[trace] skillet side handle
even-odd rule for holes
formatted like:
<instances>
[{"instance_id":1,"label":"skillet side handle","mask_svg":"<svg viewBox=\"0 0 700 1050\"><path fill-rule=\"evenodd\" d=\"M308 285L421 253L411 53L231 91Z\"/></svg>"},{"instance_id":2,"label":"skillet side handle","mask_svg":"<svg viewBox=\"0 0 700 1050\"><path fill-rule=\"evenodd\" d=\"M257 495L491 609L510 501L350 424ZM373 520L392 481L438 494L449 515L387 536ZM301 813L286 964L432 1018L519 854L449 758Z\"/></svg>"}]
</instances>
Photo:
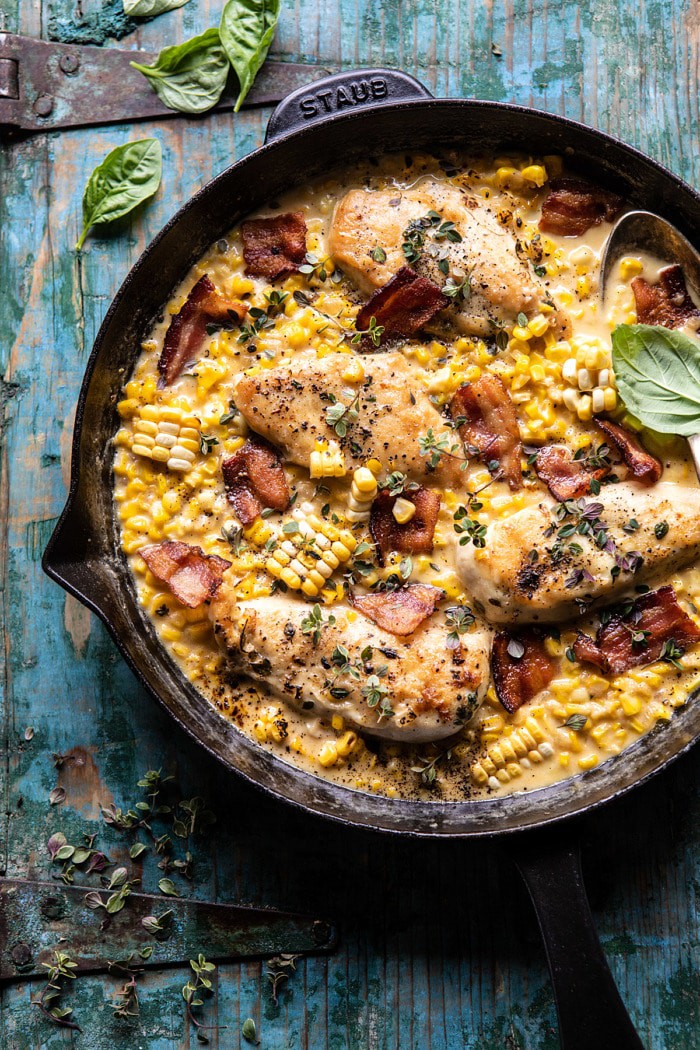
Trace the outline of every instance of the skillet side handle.
<instances>
[{"instance_id":1,"label":"skillet side handle","mask_svg":"<svg viewBox=\"0 0 700 1050\"><path fill-rule=\"evenodd\" d=\"M92 528L82 508L84 503L75 492L71 492L62 514L50 538L42 558L42 570L53 580L93 611L103 616L102 607L105 600L105 589L99 554L95 549Z\"/></svg>"},{"instance_id":2,"label":"skillet side handle","mask_svg":"<svg viewBox=\"0 0 700 1050\"><path fill-rule=\"evenodd\" d=\"M644 1050L619 993L597 935L581 872L580 845L576 834L558 828L529 834L511 842L515 862L525 882L534 905L545 946L556 1002L562 1050L590 1050L595 1047L619 1050Z\"/></svg>"},{"instance_id":3,"label":"skillet side handle","mask_svg":"<svg viewBox=\"0 0 700 1050\"><path fill-rule=\"evenodd\" d=\"M409 100L433 98L426 87L413 77L401 71L383 68L374 68L338 73L314 82L291 93L276 107L271 116L266 130L265 143L269 142L286 133L326 119L336 114Z\"/></svg>"}]
</instances>

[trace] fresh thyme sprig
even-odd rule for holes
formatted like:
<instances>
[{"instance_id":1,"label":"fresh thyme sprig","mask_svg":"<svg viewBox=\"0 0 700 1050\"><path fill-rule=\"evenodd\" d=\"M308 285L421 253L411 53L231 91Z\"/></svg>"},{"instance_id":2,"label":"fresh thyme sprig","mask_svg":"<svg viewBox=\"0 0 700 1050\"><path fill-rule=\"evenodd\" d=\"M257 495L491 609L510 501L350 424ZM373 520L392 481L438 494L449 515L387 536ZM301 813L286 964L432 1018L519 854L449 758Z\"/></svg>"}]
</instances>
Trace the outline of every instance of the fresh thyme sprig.
<instances>
[{"instance_id":1,"label":"fresh thyme sprig","mask_svg":"<svg viewBox=\"0 0 700 1050\"><path fill-rule=\"evenodd\" d=\"M684 650L679 647L675 639L671 638L665 642L661 653L659 659L668 662L679 670L684 670L679 660L683 656Z\"/></svg>"},{"instance_id":2,"label":"fresh thyme sprig","mask_svg":"<svg viewBox=\"0 0 700 1050\"><path fill-rule=\"evenodd\" d=\"M75 980L77 965L66 953L54 950L52 962L42 964L47 970L47 981L38 998L30 1000L32 1005L37 1006L50 1021L60 1027L81 1031L80 1025L70 1018L74 1010L70 1007L59 1008L58 1001L64 989L63 985L66 980Z\"/></svg>"},{"instance_id":3,"label":"fresh thyme sprig","mask_svg":"<svg viewBox=\"0 0 700 1050\"><path fill-rule=\"evenodd\" d=\"M324 620L320 605L315 603L310 612L301 620L301 630L303 634L311 636L313 645L317 646L320 641L322 630L335 624L336 620L335 616L331 614Z\"/></svg>"},{"instance_id":4,"label":"fresh thyme sprig","mask_svg":"<svg viewBox=\"0 0 700 1050\"><path fill-rule=\"evenodd\" d=\"M436 211L430 210L426 215L411 221L403 232L402 252L409 265L413 265L420 261L421 256L426 247L426 236L436 242L445 241L457 243L462 241L462 237L452 221L444 220L442 215Z\"/></svg>"},{"instance_id":5,"label":"fresh thyme sprig","mask_svg":"<svg viewBox=\"0 0 700 1050\"><path fill-rule=\"evenodd\" d=\"M139 1016L140 1008L136 979L144 972L142 962L147 960L151 957L153 950L153 945L145 945L136 953L132 952L128 959L123 962L116 962L108 961L107 967L110 974L126 977L125 983L114 992L113 1001L109 1004L114 1012L114 1016L123 1019L131 1019Z\"/></svg>"},{"instance_id":6,"label":"fresh thyme sprig","mask_svg":"<svg viewBox=\"0 0 700 1050\"><path fill-rule=\"evenodd\" d=\"M473 612L468 606L460 605L455 605L445 609L446 625L451 629L447 636L446 643L447 648L452 649L458 649L460 646L460 636L466 632L475 622L475 617Z\"/></svg>"},{"instance_id":7,"label":"fresh thyme sprig","mask_svg":"<svg viewBox=\"0 0 700 1050\"><path fill-rule=\"evenodd\" d=\"M441 761L449 762L452 756L452 749L447 749L437 754L434 758L424 757L420 757L417 765L410 767L411 771L418 774L423 784L427 787L433 787L437 778L437 766Z\"/></svg>"},{"instance_id":8,"label":"fresh thyme sprig","mask_svg":"<svg viewBox=\"0 0 700 1050\"><path fill-rule=\"evenodd\" d=\"M305 256L305 261L299 268L299 272L308 278L315 278L323 283L329 278L329 269L328 265L331 261L329 256L321 258L313 252L307 252ZM342 272L338 269L334 268L330 275L331 282L338 285L342 280Z\"/></svg>"},{"instance_id":9,"label":"fresh thyme sprig","mask_svg":"<svg viewBox=\"0 0 700 1050\"><path fill-rule=\"evenodd\" d=\"M359 344L363 337L367 337L375 347L380 347L382 336L385 330L385 326L378 324L376 316L371 315L368 328L364 330L358 328L350 341L354 344Z\"/></svg>"},{"instance_id":10,"label":"fresh thyme sprig","mask_svg":"<svg viewBox=\"0 0 700 1050\"><path fill-rule=\"evenodd\" d=\"M328 395L332 400L330 405L326 408L325 419L327 425L331 427L339 437L343 438L346 436L349 425L357 421L359 417L359 392L348 405L340 401L332 394Z\"/></svg>"},{"instance_id":11,"label":"fresh thyme sprig","mask_svg":"<svg viewBox=\"0 0 700 1050\"><path fill-rule=\"evenodd\" d=\"M365 685L361 688L361 693L367 704L372 709L378 709L378 720L393 717L395 713L388 699L388 688L379 680L388 673L388 667L383 664L367 677Z\"/></svg>"},{"instance_id":12,"label":"fresh thyme sprig","mask_svg":"<svg viewBox=\"0 0 700 1050\"><path fill-rule=\"evenodd\" d=\"M419 436L419 453L428 457L428 469L435 470L439 464L441 457L445 456L463 461L462 469L466 469L468 461L461 451L462 447L461 443L452 441L448 432L436 436L431 426L425 434Z\"/></svg>"},{"instance_id":13,"label":"fresh thyme sprig","mask_svg":"<svg viewBox=\"0 0 700 1050\"><path fill-rule=\"evenodd\" d=\"M186 1005L186 1016L189 1022L195 1026L200 1041L207 1041L202 1037L204 1031L223 1029L228 1026L210 1025L205 1025L194 1015L193 1010L204 1005L203 995L210 995L212 990L212 976L216 970L216 966L207 960L203 954L199 954L197 960L190 960L190 966L194 974L182 988L182 995Z\"/></svg>"},{"instance_id":14,"label":"fresh thyme sprig","mask_svg":"<svg viewBox=\"0 0 700 1050\"><path fill-rule=\"evenodd\" d=\"M267 962L266 976L270 982L271 988L271 997L275 1006L278 1006L278 997L282 987L286 985L291 975L296 969L296 962L301 957L297 954L284 953L271 957Z\"/></svg>"}]
</instances>

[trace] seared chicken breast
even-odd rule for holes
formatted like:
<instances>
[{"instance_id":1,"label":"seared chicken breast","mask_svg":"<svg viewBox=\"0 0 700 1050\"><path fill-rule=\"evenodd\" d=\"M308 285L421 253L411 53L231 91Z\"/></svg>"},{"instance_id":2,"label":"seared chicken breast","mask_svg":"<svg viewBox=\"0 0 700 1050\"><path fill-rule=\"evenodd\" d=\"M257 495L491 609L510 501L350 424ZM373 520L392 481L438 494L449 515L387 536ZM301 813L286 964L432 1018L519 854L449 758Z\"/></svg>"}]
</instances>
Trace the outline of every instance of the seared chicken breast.
<instances>
[{"instance_id":1,"label":"seared chicken breast","mask_svg":"<svg viewBox=\"0 0 700 1050\"><path fill-rule=\"evenodd\" d=\"M357 467L374 457L405 473L413 480L456 486L464 483L459 460L444 455L435 471L427 471L427 458L420 453L419 438L431 428L436 438L446 435L450 446L460 440L430 401L425 387L401 352L361 356L365 379L360 383L350 383L343 378L351 358L344 354L333 354L319 360L314 353L297 355L289 364L265 370L254 376L242 375L236 383L233 396L236 406L252 429L279 447L290 462L307 467L317 439L336 440L343 448L348 468ZM340 439L325 417L333 399L350 407L354 404L358 414L356 422L346 413L347 435Z\"/></svg>"},{"instance_id":2,"label":"seared chicken breast","mask_svg":"<svg viewBox=\"0 0 700 1050\"><path fill-rule=\"evenodd\" d=\"M650 489L632 481L606 486L598 496L568 502L577 509L568 515L556 510L564 505L547 496L539 503L488 526L483 550L470 545L456 546L457 570L471 597L483 605L486 618L495 623L532 622L559 622L574 617L661 573L665 575L693 562L700 553L700 487L660 482ZM590 534L581 534L578 525L587 521L591 527Z\"/></svg>"},{"instance_id":3,"label":"seared chicken breast","mask_svg":"<svg viewBox=\"0 0 700 1050\"><path fill-rule=\"evenodd\" d=\"M237 602L234 583L228 574L211 604L210 614L218 641L227 654L231 670L266 685L280 699L315 716L341 715L350 725L376 736L399 741L432 741L454 734L479 706L489 683L490 628L477 625L460 636L457 649L447 648L445 619L438 611L409 637L400 637L380 628L360 613L343 604L322 609L322 623L315 639L313 631L303 632L313 607L294 598L278 595ZM345 659L338 657L337 645L347 651L347 666L356 672L344 670Z\"/></svg>"},{"instance_id":4,"label":"seared chicken breast","mask_svg":"<svg viewBox=\"0 0 700 1050\"><path fill-rule=\"evenodd\" d=\"M496 326L514 322L519 312L530 316L538 312L546 292L534 274L518 257L514 237L499 221L488 203L471 195L465 190L426 178L410 190L352 190L337 204L328 240L329 250L335 262L354 279L361 291L370 292L386 283L407 262L402 248L409 226L432 212L439 213L442 222L452 223L462 240L455 241L445 238L433 241L429 232L425 236L426 247L413 264L416 270L442 287L447 278L438 265L440 257L429 249L437 248L448 261L450 274L456 282L470 275L471 294L458 306L457 322L462 331L479 335L490 335ZM564 332L568 327L568 320L561 312L554 317L557 327Z\"/></svg>"}]
</instances>

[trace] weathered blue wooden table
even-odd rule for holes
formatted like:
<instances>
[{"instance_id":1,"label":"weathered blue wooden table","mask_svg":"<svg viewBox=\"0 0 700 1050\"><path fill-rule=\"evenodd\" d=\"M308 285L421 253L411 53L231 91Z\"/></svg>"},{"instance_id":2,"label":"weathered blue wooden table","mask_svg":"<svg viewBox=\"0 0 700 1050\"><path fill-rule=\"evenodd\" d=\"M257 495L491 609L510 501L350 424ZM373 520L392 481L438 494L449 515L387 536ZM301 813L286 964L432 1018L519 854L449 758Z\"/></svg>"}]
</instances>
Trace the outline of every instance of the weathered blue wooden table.
<instances>
[{"instance_id":1,"label":"weathered blue wooden table","mask_svg":"<svg viewBox=\"0 0 700 1050\"><path fill-rule=\"evenodd\" d=\"M254 1017L263 1047L510 1050L557 1047L554 1006L533 913L504 848L483 844L413 844L340 829L272 803L209 762L138 687L99 623L40 573L40 556L65 498L73 408L92 339L114 293L139 252L176 208L210 177L260 143L269 110L39 135L3 149L0 159L0 308L4 685L0 867L7 875L46 878L51 868L45 842L59 829L73 842L94 831L116 861L125 859L124 837L103 826L99 804L131 805L141 794L135 782L146 769L159 767L178 776L184 794L207 797L219 822L196 842L193 894L203 899L258 903L341 918L344 938L336 955L303 961L274 1006L261 963L221 966L203 1019L229 1027L208 1033L212 1046L239 1048L243 1019ZM273 54L280 59L310 61L332 68L388 63L415 74L437 93L516 101L581 119L636 144L698 186L700 178L699 68L700 16L696 0L598 0L593 4L512 0L285 0ZM596 920L618 984L646 1045L654 1050L692 1050L700 1045L700 962L698 957L700 849L699 750L627 800L593 817L584 828L584 860ZM64 998L82 1025L82 1035L52 1027L29 1002L37 984L17 984L0 991L0 1045L13 1050L44 1046L176 1048L197 1042L183 1017L184 968L140 977L141 1018L130 1022L115 1018L109 1004L119 982L113 977L81 977ZM139 27L122 17L120 0L3 0L4 30L65 41L157 49L217 23L222 5L201 0ZM155 134L164 146L164 183L155 201L111 233L91 238L82 258L73 249L80 226L80 201L87 174L111 147L144 134ZM154 890L161 874L151 859L144 867L144 889ZM59 783L66 788L65 802L50 806L48 793Z\"/></svg>"}]
</instances>

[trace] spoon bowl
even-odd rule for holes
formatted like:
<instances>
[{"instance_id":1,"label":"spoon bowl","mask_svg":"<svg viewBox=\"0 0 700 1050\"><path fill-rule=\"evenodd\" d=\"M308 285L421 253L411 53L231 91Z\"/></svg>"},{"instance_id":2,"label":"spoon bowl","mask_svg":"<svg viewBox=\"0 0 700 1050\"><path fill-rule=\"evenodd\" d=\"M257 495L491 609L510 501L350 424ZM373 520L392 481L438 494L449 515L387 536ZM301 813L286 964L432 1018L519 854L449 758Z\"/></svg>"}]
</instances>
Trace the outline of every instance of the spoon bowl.
<instances>
[{"instance_id":1,"label":"spoon bowl","mask_svg":"<svg viewBox=\"0 0 700 1050\"><path fill-rule=\"evenodd\" d=\"M644 251L671 264L675 263L681 266L689 289L696 299L700 299L700 254L675 226L660 216L648 211L636 210L626 213L616 222L605 244L600 267L600 286L604 305L610 277L614 266L625 255ZM700 433L687 438L696 470L700 481Z\"/></svg>"},{"instance_id":2,"label":"spoon bowl","mask_svg":"<svg viewBox=\"0 0 700 1050\"><path fill-rule=\"evenodd\" d=\"M635 210L626 213L616 222L605 244L600 267L600 284L604 303L610 276L614 266L624 255L645 251L671 264L676 263L682 267L686 281L696 298L700 298L700 254L675 226L660 216L649 211Z\"/></svg>"}]
</instances>

